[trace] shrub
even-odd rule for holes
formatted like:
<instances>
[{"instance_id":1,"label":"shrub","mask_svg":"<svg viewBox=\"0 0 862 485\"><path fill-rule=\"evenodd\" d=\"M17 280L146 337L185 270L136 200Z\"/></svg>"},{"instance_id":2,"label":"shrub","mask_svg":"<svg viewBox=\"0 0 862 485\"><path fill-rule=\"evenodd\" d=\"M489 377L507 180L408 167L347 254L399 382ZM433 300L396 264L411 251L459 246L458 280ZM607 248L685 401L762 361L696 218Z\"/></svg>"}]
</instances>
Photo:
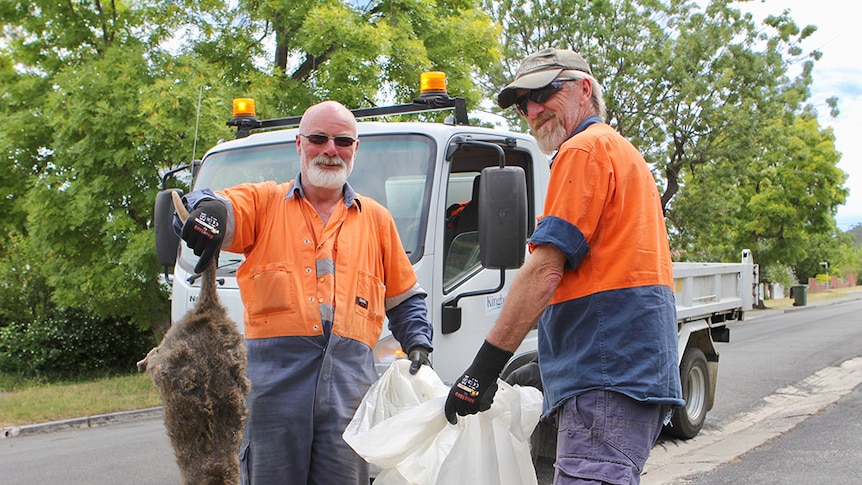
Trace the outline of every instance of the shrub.
<instances>
[{"instance_id":1,"label":"shrub","mask_svg":"<svg viewBox=\"0 0 862 485\"><path fill-rule=\"evenodd\" d=\"M0 330L0 371L27 377L51 379L75 378L133 371L136 362L144 356L154 344L151 334L140 329L129 323L97 318L74 309L55 311L52 316L42 317L32 322L12 322Z\"/></svg>"}]
</instances>

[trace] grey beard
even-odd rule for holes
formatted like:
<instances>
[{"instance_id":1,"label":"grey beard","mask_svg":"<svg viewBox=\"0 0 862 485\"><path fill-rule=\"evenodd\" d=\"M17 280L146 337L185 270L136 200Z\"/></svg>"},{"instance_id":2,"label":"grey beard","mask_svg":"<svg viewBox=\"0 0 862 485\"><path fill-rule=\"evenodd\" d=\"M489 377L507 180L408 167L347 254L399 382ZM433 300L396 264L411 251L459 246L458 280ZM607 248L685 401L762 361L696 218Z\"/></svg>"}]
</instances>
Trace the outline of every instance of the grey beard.
<instances>
[{"instance_id":1,"label":"grey beard","mask_svg":"<svg viewBox=\"0 0 862 485\"><path fill-rule=\"evenodd\" d=\"M557 118L545 123L536 131L535 136L540 149L544 154L551 155L557 151L562 144L567 138L568 134Z\"/></svg>"},{"instance_id":2,"label":"grey beard","mask_svg":"<svg viewBox=\"0 0 862 485\"><path fill-rule=\"evenodd\" d=\"M334 171L327 169L321 169L318 164L329 162L332 158L322 155L313 159L309 165L308 176L308 181L311 185L328 189L338 189L344 186L350 173L347 168L347 165L342 162L340 170Z\"/></svg>"}]
</instances>

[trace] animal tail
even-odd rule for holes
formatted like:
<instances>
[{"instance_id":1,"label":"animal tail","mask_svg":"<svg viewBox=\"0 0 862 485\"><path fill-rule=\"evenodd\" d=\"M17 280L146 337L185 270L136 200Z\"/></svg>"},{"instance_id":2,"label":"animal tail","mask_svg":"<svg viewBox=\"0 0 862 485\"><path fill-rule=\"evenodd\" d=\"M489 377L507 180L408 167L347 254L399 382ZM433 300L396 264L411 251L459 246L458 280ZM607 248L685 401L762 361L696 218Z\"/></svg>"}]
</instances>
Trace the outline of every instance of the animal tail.
<instances>
[{"instance_id":1,"label":"animal tail","mask_svg":"<svg viewBox=\"0 0 862 485\"><path fill-rule=\"evenodd\" d=\"M184 223L188 219L189 213L182 201L180 197L176 191L172 191L171 194L174 207L176 212L179 217L181 222Z\"/></svg>"}]
</instances>

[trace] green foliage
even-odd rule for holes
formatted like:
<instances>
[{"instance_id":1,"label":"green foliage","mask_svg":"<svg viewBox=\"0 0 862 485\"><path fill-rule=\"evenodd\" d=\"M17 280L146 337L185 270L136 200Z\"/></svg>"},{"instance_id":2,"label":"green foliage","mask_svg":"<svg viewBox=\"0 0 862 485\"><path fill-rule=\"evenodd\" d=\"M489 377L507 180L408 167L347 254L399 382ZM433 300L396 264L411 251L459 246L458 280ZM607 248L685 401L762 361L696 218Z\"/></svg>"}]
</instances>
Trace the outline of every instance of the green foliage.
<instances>
[{"instance_id":1,"label":"green foliage","mask_svg":"<svg viewBox=\"0 0 862 485\"><path fill-rule=\"evenodd\" d=\"M845 271L859 264L859 253L851 247L850 234L842 233L837 235L816 234L807 238L805 246L805 256L797 260L792 266L794 272L799 282L806 282L809 278L826 273L826 267L820 263L828 263L829 275L840 275Z\"/></svg>"},{"instance_id":2,"label":"green foliage","mask_svg":"<svg viewBox=\"0 0 862 485\"><path fill-rule=\"evenodd\" d=\"M280 0L244 0L239 2L238 13L251 21L247 26L248 38L253 38L255 34L274 35L276 48L273 60L276 72L289 79L289 89L281 91L281 112L300 114L307 106L324 99L336 99L351 108L368 107L385 101L408 102L417 96L420 72L438 69L447 73L450 92L466 98L468 107L476 106L483 95L475 83L476 74L493 69L500 61L499 31L477 1L465 0L453 2L371 1L358 5L337 0L284 2Z\"/></svg>"},{"instance_id":3,"label":"green foliage","mask_svg":"<svg viewBox=\"0 0 862 485\"><path fill-rule=\"evenodd\" d=\"M127 322L99 319L77 310L65 310L40 317L31 322L14 321L0 330L0 371L29 378L56 379L119 372L134 371L135 365L153 346L154 342L150 334Z\"/></svg>"},{"instance_id":4,"label":"green foliage","mask_svg":"<svg viewBox=\"0 0 862 485\"><path fill-rule=\"evenodd\" d=\"M0 224L14 237L0 241L0 275L6 275L1 284L11 290L0 298L0 326L10 318L37 317L54 308L80 308L100 318L126 320L143 329L164 327L168 319L168 300L153 249L151 221L153 203L162 172L189 161L195 154L200 139L200 152L232 133L224 124L236 88L223 82L223 69L187 54L172 55L149 43L160 36L137 38L131 35L152 31L141 23L147 15L124 10L127 22L101 26L123 25L96 40L86 36L89 15L80 17L83 27L77 38L57 31L68 42L76 38L82 45L68 53L69 64L31 56L30 44L10 49L10 57L20 65L35 64L25 69L0 68L9 95L0 99L0 107L8 123L0 136L5 142L1 203L6 216ZM39 9L11 31L23 39L53 28L47 14L62 6ZM84 3L66 6L74 10L88 8ZM97 49L88 48L94 42L100 43ZM72 32L80 26L68 25Z\"/></svg>"},{"instance_id":5,"label":"green foliage","mask_svg":"<svg viewBox=\"0 0 862 485\"><path fill-rule=\"evenodd\" d=\"M817 241L824 238L833 239L836 250L849 242L835 236L838 232L832 215L846 199L847 191L842 185L847 175L836 166L840 155L834 148L834 136L830 129L821 130L814 117L806 114L796 117L790 124L778 119L763 128L753 139L760 150L750 152L751 158L739 162L732 156L720 156L688 173L683 184L684 189L676 198L668 215L678 229L672 232L673 244L689 257L707 254L707 259L730 261L737 259L738 248L749 248L762 266L792 266L798 277L811 273L799 265L813 257L820 261L829 257L817 248Z\"/></svg>"},{"instance_id":6,"label":"green foliage","mask_svg":"<svg viewBox=\"0 0 862 485\"><path fill-rule=\"evenodd\" d=\"M0 99L0 115L4 120L3 128L0 132L0 147L4 147L0 155L0 212L3 216L0 220L0 234L25 234L26 210L24 206L25 197L35 179L45 170L48 163L47 153L41 148L49 145L50 131L45 122L45 110L33 108L43 105L46 93L50 91L50 82L41 76L28 73L18 74L12 66L14 59L0 51L0 83L4 92ZM0 238L0 256L10 249L8 245L13 243L12 239Z\"/></svg>"},{"instance_id":7,"label":"green foliage","mask_svg":"<svg viewBox=\"0 0 862 485\"><path fill-rule=\"evenodd\" d=\"M158 282L158 267L152 254L142 253L132 245L149 230L153 200L158 184L159 163L176 136L165 135L154 147L146 144L152 125L147 117L140 115L139 100L128 94L142 91L142 83L149 83L148 63L133 46L108 47L102 56L74 69L62 70L54 77L54 90L43 107L54 115L45 121L53 131L51 165L35 180L27 195L28 230L35 252L44 255L43 269L49 285L53 290L52 300L60 307L82 307L95 315L127 318L144 328L148 328L156 311L166 308Z\"/></svg>"},{"instance_id":8,"label":"green foliage","mask_svg":"<svg viewBox=\"0 0 862 485\"><path fill-rule=\"evenodd\" d=\"M51 0L8 0L0 3L0 17L9 28L6 37L19 60L27 66L38 67L42 72L50 73L98 55L109 46L126 42L135 30L142 26L142 11L129 8L127 2L92 2L88 1L58 2Z\"/></svg>"},{"instance_id":9,"label":"green foliage","mask_svg":"<svg viewBox=\"0 0 862 485\"><path fill-rule=\"evenodd\" d=\"M604 90L610 123L644 153L659 184L674 252L679 260L738 261L741 249L752 248L756 262L764 266L790 267L808 256L807 242L816 235L837 233L833 215L846 198L845 175L837 166L841 154L835 150L832 130L820 128L812 107L806 105L819 51L804 53L800 43L816 30L815 26L800 27L785 13L769 17L761 26L728 1L696 2L663 2L651 0L554 1L546 0L506 0L486 3L504 27L505 62L503 71L489 75L497 89L509 82L524 55L545 47L573 48L584 55ZM792 63L802 65L801 73L792 79L787 72ZM837 99L829 102L830 113L837 114ZM511 122L525 128L522 121L510 112Z\"/></svg>"},{"instance_id":10,"label":"green foliage","mask_svg":"<svg viewBox=\"0 0 862 485\"><path fill-rule=\"evenodd\" d=\"M775 283L780 284L785 288L790 288L791 285L795 283L793 274L791 269L785 266L773 265L767 266L760 266L760 281L764 283Z\"/></svg>"},{"instance_id":11,"label":"green foliage","mask_svg":"<svg viewBox=\"0 0 862 485\"><path fill-rule=\"evenodd\" d=\"M52 311L54 307L51 301L50 288L41 266L42 260L31 248L31 241L18 233L10 233L5 240L5 251L0 252L0 328L12 321L31 321Z\"/></svg>"}]
</instances>

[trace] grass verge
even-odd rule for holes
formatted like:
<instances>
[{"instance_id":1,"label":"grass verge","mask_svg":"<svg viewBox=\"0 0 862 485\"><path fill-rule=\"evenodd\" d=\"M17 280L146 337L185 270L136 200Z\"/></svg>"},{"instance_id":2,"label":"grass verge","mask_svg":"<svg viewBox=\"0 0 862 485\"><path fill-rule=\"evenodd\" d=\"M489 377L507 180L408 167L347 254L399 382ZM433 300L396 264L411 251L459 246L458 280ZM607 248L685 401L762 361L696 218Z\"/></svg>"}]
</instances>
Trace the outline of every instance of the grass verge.
<instances>
[{"instance_id":1,"label":"grass verge","mask_svg":"<svg viewBox=\"0 0 862 485\"><path fill-rule=\"evenodd\" d=\"M123 411L148 408L162 405L158 391L147 374L135 374L103 378L86 382L45 384L18 380L0 376L0 427L18 426Z\"/></svg>"},{"instance_id":2,"label":"grass verge","mask_svg":"<svg viewBox=\"0 0 862 485\"><path fill-rule=\"evenodd\" d=\"M807 292L807 304L829 300L846 296L851 296L857 293L862 293L862 286L857 286L853 287L834 289L823 291ZM775 309L792 307L795 300L788 297L783 299L767 300L764 303L767 309Z\"/></svg>"}]
</instances>

